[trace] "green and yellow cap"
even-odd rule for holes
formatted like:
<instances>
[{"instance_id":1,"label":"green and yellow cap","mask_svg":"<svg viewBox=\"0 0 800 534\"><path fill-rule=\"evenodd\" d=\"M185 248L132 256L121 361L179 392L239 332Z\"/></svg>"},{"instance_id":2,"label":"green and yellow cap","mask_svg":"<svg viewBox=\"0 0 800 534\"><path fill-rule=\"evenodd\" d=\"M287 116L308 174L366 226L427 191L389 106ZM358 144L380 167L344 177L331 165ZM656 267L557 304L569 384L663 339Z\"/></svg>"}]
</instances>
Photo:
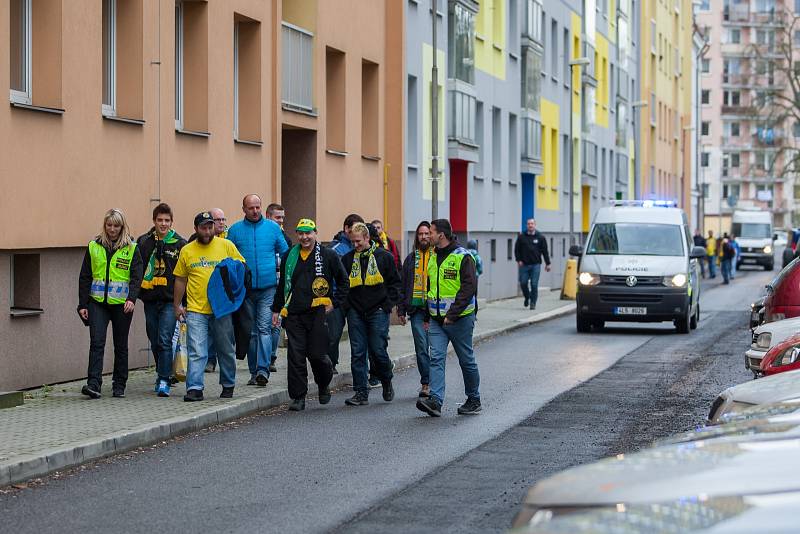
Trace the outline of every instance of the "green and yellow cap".
<instances>
[{"instance_id":1,"label":"green and yellow cap","mask_svg":"<svg viewBox=\"0 0 800 534\"><path fill-rule=\"evenodd\" d=\"M300 219L297 225L296 230L300 232L311 232L316 231L316 224L313 219L304 218Z\"/></svg>"}]
</instances>

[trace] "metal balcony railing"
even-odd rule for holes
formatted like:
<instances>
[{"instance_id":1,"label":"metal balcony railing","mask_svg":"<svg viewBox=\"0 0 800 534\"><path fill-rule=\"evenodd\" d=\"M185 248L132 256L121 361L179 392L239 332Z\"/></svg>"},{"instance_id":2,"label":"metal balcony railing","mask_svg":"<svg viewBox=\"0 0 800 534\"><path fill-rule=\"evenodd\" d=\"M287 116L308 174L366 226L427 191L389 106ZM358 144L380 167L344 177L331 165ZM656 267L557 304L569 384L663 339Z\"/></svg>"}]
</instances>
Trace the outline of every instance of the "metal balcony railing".
<instances>
[{"instance_id":1,"label":"metal balcony railing","mask_svg":"<svg viewBox=\"0 0 800 534\"><path fill-rule=\"evenodd\" d=\"M448 130L448 138L463 144L472 145L476 145L476 97L462 90L451 79L451 86L448 91L448 109L449 113Z\"/></svg>"},{"instance_id":2,"label":"metal balcony railing","mask_svg":"<svg viewBox=\"0 0 800 534\"><path fill-rule=\"evenodd\" d=\"M285 106L306 111L313 112L313 33L283 21L282 26L282 101Z\"/></svg>"},{"instance_id":3,"label":"metal balcony railing","mask_svg":"<svg viewBox=\"0 0 800 534\"><path fill-rule=\"evenodd\" d=\"M597 176L597 147L594 142L584 139L582 142L582 173L591 176Z\"/></svg>"},{"instance_id":4,"label":"metal balcony railing","mask_svg":"<svg viewBox=\"0 0 800 534\"><path fill-rule=\"evenodd\" d=\"M749 3L740 3L723 7L723 20L731 22L748 22L750 17L749 8Z\"/></svg>"},{"instance_id":5,"label":"metal balcony railing","mask_svg":"<svg viewBox=\"0 0 800 534\"><path fill-rule=\"evenodd\" d=\"M541 123L536 119L529 117L522 117L523 136L522 159L536 162L541 161Z\"/></svg>"}]
</instances>

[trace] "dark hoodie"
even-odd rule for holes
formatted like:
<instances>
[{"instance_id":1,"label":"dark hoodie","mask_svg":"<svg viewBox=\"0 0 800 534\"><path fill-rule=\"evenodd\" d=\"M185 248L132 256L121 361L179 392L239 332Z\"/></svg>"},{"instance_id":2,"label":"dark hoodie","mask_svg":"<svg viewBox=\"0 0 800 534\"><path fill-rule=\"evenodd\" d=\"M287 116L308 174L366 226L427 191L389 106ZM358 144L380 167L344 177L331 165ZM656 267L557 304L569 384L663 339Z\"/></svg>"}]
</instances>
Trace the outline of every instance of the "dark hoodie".
<instances>
[{"instance_id":1,"label":"dark hoodie","mask_svg":"<svg viewBox=\"0 0 800 534\"><path fill-rule=\"evenodd\" d=\"M139 297L143 301L164 301L169 302L173 301L174 276L173 272L177 263L180 250L186 244L186 240L176 233L167 242L156 239L155 228L151 228L148 232L137 239L138 247L143 264L143 279ZM150 265L151 256L153 257L152 276L148 272Z\"/></svg>"}]
</instances>

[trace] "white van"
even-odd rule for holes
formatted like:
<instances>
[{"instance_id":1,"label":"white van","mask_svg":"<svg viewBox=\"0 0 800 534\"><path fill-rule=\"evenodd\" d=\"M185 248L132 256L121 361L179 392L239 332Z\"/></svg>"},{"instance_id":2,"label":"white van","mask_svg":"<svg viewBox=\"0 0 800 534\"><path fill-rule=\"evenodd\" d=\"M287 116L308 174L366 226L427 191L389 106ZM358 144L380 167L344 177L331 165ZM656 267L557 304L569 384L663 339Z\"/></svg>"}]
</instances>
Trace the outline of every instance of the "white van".
<instances>
[{"instance_id":1,"label":"white van","mask_svg":"<svg viewBox=\"0 0 800 534\"><path fill-rule=\"evenodd\" d=\"M624 321L647 322L673 321L679 333L687 333L696 327L699 319L699 268L697 260L706 254L702 247L694 247L685 213L669 201L612 201L612 206L599 209L595 217L584 249L578 246L570 247L570 255L579 256L576 322L578 332L588 332L591 327L602 328L606 321Z\"/></svg>"},{"instance_id":2,"label":"white van","mask_svg":"<svg viewBox=\"0 0 800 534\"><path fill-rule=\"evenodd\" d=\"M740 255L737 261L737 269L741 264L760 265L766 270L771 272L774 268L774 241L777 236L773 234L772 215L769 211L753 210L738 210L733 212L731 231L740 247Z\"/></svg>"}]
</instances>

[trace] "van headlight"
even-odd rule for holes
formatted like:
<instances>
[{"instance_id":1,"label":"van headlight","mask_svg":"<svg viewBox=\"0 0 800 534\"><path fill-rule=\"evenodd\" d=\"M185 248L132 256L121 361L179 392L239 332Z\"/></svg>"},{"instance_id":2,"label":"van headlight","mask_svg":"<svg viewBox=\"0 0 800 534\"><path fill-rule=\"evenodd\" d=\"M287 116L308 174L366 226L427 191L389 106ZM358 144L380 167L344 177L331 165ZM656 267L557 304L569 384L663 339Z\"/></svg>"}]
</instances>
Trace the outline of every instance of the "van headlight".
<instances>
[{"instance_id":1,"label":"van headlight","mask_svg":"<svg viewBox=\"0 0 800 534\"><path fill-rule=\"evenodd\" d=\"M683 273L678 273L673 276L669 277L664 277L663 282L665 286L678 288L685 287L688 281L688 276Z\"/></svg>"},{"instance_id":2,"label":"van headlight","mask_svg":"<svg viewBox=\"0 0 800 534\"><path fill-rule=\"evenodd\" d=\"M592 273L586 272L580 272L578 279L579 283L584 286L592 286L596 285L600 283L600 276Z\"/></svg>"},{"instance_id":3,"label":"van headlight","mask_svg":"<svg viewBox=\"0 0 800 534\"><path fill-rule=\"evenodd\" d=\"M773 250L771 246L769 245L768 245L763 248L763 252L766 254L771 254Z\"/></svg>"},{"instance_id":4,"label":"van headlight","mask_svg":"<svg viewBox=\"0 0 800 534\"><path fill-rule=\"evenodd\" d=\"M758 335L756 342L756 347L765 350L769 349L771 344L771 332L763 332Z\"/></svg>"}]
</instances>

